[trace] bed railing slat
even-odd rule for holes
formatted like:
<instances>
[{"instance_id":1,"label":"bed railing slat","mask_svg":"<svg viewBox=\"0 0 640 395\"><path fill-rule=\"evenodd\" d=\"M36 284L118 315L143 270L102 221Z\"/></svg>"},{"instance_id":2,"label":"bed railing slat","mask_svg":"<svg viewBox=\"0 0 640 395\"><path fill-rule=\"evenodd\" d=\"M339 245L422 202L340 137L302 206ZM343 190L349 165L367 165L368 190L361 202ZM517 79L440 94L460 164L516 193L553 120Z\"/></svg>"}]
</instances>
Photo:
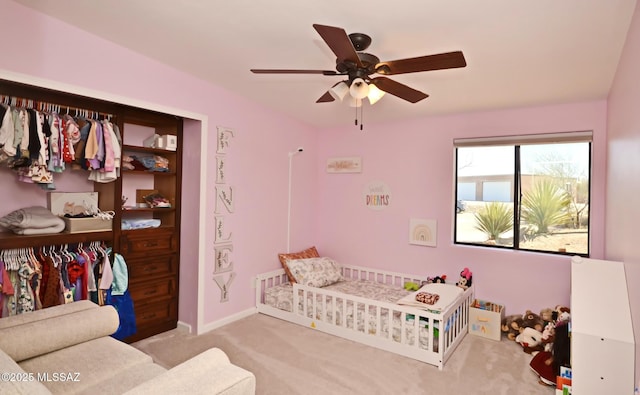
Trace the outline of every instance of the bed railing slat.
<instances>
[{"instance_id":1,"label":"bed railing slat","mask_svg":"<svg viewBox=\"0 0 640 395\"><path fill-rule=\"evenodd\" d=\"M291 314L266 305L265 293L269 288L288 284L288 278L282 269L255 276L256 304L259 312L271 315L302 325L315 327L324 332L330 333L435 365L442 369L443 365L468 331L469 306L473 298L473 289L468 290L448 311L438 314L410 307L371 300L328 290L303 286L298 284L293 285L293 304ZM407 281L420 282L424 280L420 277L374 269L345 265L342 269L343 276L348 279L369 281L402 286ZM394 337L394 331L399 332L399 336ZM406 319L413 316L413 322ZM383 332L385 322L387 330ZM424 348L425 341L429 345ZM438 336L434 335L437 328Z\"/></svg>"}]
</instances>

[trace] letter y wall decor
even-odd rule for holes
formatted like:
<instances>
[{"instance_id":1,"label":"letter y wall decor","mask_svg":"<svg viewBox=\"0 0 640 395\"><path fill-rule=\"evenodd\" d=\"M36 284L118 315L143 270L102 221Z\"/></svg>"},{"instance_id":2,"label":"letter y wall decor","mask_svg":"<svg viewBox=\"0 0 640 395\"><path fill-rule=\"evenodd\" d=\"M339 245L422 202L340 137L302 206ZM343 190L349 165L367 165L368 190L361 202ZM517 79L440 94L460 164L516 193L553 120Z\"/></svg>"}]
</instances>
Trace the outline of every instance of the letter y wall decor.
<instances>
[{"instance_id":1,"label":"letter y wall decor","mask_svg":"<svg viewBox=\"0 0 640 395\"><path fill-rule=\"evenodd\" d=\"M214 274L213 279L220 289L221 293L221 297L220 302L227 302L229 298L230 285L235 277L234 266L231 255L233 248L232 233L225 230L225 219L227 214L233 214L235 208L234 203L233 187L227 185L226 170L226 163L228 150L232 139L234 135L232 130L217 126L216 172L215 187L215 197L214 216L215 220L214 241Z\"/></svg>"}]
</instances>

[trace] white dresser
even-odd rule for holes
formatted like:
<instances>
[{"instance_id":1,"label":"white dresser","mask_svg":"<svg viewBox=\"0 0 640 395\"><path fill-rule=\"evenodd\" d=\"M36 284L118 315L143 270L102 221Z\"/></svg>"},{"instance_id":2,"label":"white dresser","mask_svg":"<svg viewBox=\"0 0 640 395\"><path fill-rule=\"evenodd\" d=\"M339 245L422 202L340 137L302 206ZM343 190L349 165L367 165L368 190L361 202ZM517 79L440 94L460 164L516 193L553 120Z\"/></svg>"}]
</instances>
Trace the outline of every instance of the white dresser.
<instances>
[{"instance_id":1,"label":"white dresser","mask_svg":"<svg viewBox=\"0 0 640 395\"><path fill-rule=\"evenodd\" d=\"M571 337L572 393L579 395L600 395L605 394L634 395L634 365L635 349L630 307L623 262L608 261L575 257L572 260L571 293Z\"/></svg>"}]
</instances>

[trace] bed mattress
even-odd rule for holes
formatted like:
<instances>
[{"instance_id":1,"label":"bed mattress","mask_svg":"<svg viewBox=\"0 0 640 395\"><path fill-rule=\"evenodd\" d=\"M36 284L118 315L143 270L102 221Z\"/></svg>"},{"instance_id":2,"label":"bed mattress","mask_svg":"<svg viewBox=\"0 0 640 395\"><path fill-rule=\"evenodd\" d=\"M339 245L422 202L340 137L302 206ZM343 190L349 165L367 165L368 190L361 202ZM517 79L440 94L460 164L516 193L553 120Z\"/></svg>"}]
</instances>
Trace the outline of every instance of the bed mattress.
<instances>
[{"instance_id":1,"label":"bed mattress","mask_svg":"<svg viewBox=\"0 0 640 395\"><path fill-rule=\"evenodd\" d=\"M364 280L352 279L346 279L322 288L322 289L393 304L414 293L401 287ZM381 335L388 336L389 326L389 309L382 309L379 320L373 305L365 315L365 305L361 303L354 303L348 300L346 306L346 314L343 313L343 298L337 297L335 302L336 325L343 326L343 316L346 320L344 325L349 328L354 328L354 311L358 311L356 324L358 331L365 332L365 316L368 321L368 334L377 335L377 328L381 328ZM284 311L292 312L293 300L293 287L290 283L272 287L265 290L265 304ZM420 317L419 330L419 338L420 348L429 349L429 330L430 324L428 318ZM312 317L313 313L313 296L307 295L307 317L320 320L324 315L321 295L316 295L316 317ZM415 316L408 313L405 317L405 335L406 343L410 345L415 344L414 324ZM393 340L401 342L402 323L400 311L394 311L391 322ZM326 301L326 321L333 322L333 304L330 297ZM439 333L438 322L436 322L433 329L433 337L436 341ZM303 311L302 293L300 299L299 311ZM437 351L437 342L434 342L433 351Z\"/></svg>"}]
</instances>

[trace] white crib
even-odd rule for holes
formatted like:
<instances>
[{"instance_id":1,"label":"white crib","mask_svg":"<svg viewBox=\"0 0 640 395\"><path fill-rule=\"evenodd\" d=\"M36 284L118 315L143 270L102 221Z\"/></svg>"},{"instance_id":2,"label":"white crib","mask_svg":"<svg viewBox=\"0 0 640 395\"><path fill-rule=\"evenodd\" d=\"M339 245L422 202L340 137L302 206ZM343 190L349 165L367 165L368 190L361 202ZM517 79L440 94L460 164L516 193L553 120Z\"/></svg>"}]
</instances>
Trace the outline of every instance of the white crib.
<instances>
[{"instance_id":1,"label":"white crib","mask_svg":"<svg viewBox=\"0 0 640 395\"><path fill-rule=\"evenodd\" d=\"M324 289L295 284L292 288L293 300L290 312L265 304L265 292L270 288L289 283L287 275L283 269L273 271L258 275L256 279L256 304L258 312L327 333L411 358L437 366L441 370L468 331L469 308L473 301L473 289L469 288L443 312L433 312L413 307L378 301ZM418 276L353 266L342 265L342 275L347 279L366 280L370 282L388 284L402 287L406 281L419 282L427 280Z\"/></svg>"}]
</instances>

